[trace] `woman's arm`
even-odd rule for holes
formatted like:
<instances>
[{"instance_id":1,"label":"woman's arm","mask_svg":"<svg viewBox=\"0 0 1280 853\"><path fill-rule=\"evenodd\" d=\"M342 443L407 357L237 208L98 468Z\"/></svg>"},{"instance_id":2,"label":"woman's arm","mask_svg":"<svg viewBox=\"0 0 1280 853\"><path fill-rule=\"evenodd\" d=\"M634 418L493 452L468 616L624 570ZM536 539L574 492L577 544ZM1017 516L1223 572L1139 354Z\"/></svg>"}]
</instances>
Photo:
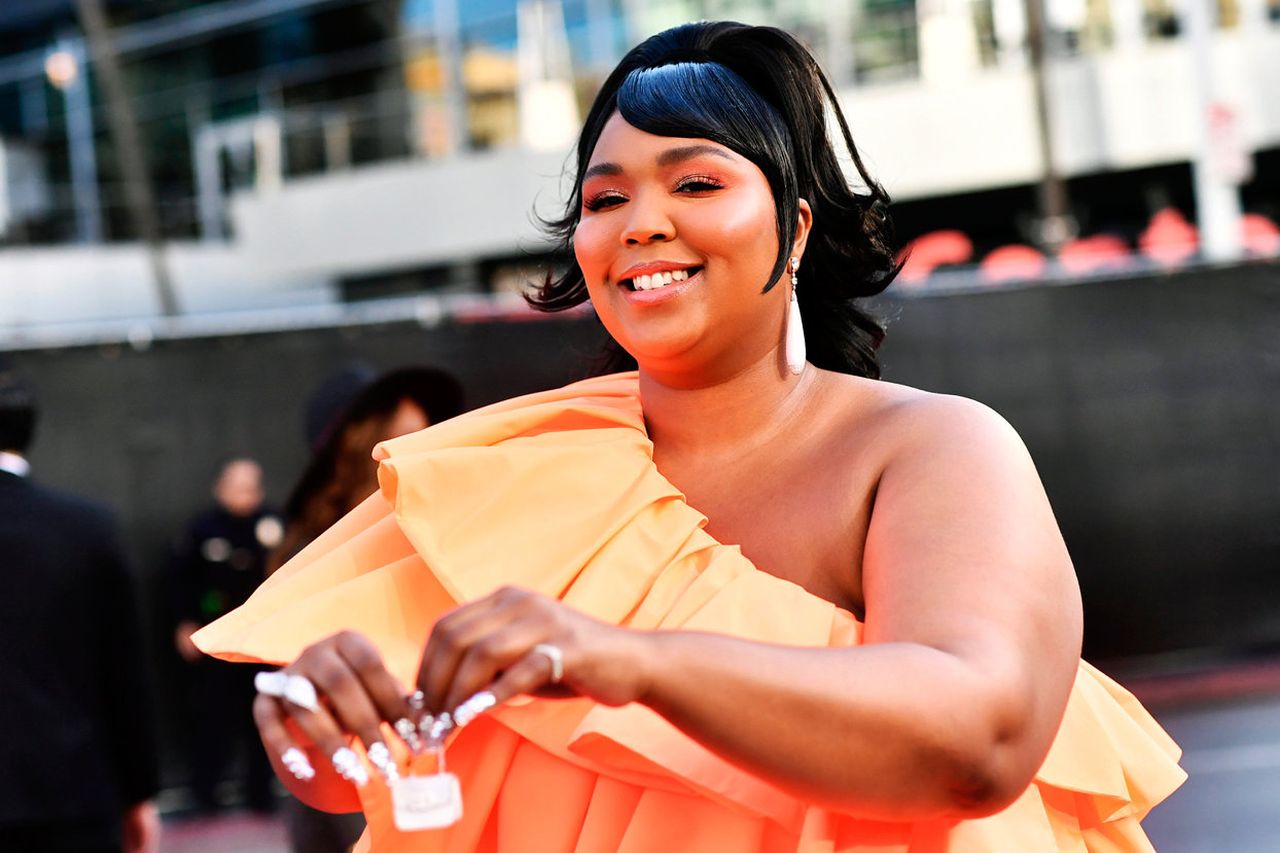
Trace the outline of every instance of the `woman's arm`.
<instances>
[{"instance_id":1,"label":"woman's arm","mask_svg":"<svg viewBox=\"0 0 1280 853\"><path fill-rule=\"evenodd\" d=\"M908 818L941 814L970 815L994 812L1020 795L1040 765L1058 728L1078 663L1081 632L1080 602L1073 570L1034 467L1015 432L991 411L964 399L931 397L904 405L891 426L899 438L879 481L863 562L867 644L854 649L800 650L749 643L723 637L674 633L654 635L643 700L696 739L736 762L849 812Z\"/></svg>"}]
</instances>

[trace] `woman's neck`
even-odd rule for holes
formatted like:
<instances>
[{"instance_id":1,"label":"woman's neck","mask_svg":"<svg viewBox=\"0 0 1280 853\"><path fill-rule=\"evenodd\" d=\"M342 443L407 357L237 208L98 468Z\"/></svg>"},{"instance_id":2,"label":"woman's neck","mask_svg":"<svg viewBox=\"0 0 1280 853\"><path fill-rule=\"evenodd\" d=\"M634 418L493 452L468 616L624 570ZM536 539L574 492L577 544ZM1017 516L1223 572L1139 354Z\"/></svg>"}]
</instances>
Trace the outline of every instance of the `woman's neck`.
<instances>
[{"instance_id":1,"label":"woman's neck","mask_svg":"<svg viewBox=\"0 0 1280 853\"><path fill-rule=\"evenodd\" d=\"M818 381L820 371L808 364L800 375L780 374L776 358L772 354L728 378L706 386L693 388L673 387L640 369L640 392L648 434L655 447L655 454L670 459L695 459L706 462L721 458L739 457L771 441L782 430L795 424L795 419L809 401Z\"/></svg>"}]
</instances>

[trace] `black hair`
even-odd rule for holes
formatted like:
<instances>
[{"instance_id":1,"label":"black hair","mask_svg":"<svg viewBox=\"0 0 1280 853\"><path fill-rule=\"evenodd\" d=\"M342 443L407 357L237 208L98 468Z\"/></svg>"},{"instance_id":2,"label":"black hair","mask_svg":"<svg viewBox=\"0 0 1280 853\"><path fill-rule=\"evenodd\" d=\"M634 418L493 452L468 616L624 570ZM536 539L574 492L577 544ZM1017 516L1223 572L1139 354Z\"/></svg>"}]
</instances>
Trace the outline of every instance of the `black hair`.
<instances>
[{"instance_id":1,"label":"black hair","mask_svg":"<svg viewBox=\"0 0 1280 853\"><path fill-rule=\"evenodd\" d=\"M809 361L820 368L874 378L880 376L876 351L884 336L883 326L856 302L883 291L897 273L886 191L867 174L831 86L807 49L782 30L725 21L683 24L653 36L631 50L604 82L588 114L578 141L576 175L564 217L542 223L572 260L563 275L548 274L542 285L525 296L533 308L545 311L565 310L589 299L582 271L572 259L572 238L580 218L583 177L604 126L615 111L637 129L660 136L709 139L731 149L762 169L775 200L779 255L763 290L767 292L784 270L797 225L799 198L807 200L813 212L813 223L800 269L799 305L803 319ZM862 188L849 187L827 132L827 108L835 119ZM629 364L617 344L603 366L616 370Z\"/></svg>"},{"instance_id":2,"label":"black hair","mask_svg":"<svg viewBox=\"0 0 1280 853\"><path fill-rule=\"evenodd\" d=\"M35 390L31 384L15 372L0 365L0 451L8 450L25 453L33 440L37 416L37 406Z\"/></svg>"}]
</instances>

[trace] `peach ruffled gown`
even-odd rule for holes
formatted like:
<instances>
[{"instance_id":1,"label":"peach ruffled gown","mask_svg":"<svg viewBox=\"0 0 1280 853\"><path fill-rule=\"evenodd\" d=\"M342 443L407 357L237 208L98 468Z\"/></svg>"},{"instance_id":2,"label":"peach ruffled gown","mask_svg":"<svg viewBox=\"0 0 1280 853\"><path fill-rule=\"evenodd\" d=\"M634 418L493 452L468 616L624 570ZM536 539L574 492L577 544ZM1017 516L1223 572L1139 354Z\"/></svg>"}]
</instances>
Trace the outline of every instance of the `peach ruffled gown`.
<instances>
[{"instance_id":1,"label":"peach ruffled gown","mask_svg":"<svg viewBox=\"0 0 1280 853\"><path fill-rule=\"evenodd\" d=\"M735 546L720 544L703 530L705 520L656 469L644 427L635 375L621 373L497 404L379 446L381 493L372 496L269 579L244 606L202 630L195 639L205 652L230 660L288 663L314 640L346 628L370 636L402 683L412 684L428 632L442 611L511 583L535 589L602 620L638 628L687 628L794 646L854 647L861 643L861 625L851 614L753 566ZM449 767L463 779L464 820L447 830L400 834L392 825L388 792L376 776L360 793L370 827L356 850L465 853L598 853L953 853L1152 850L1138 821L1183 781L1178 748L1130 694L1082 660L1059 734L1032 785L1012 806L992 817L969 821L876 822L823 809L714 755L643 706L606 708L585 700L515 700L471 725L448 748Z\"/></svg>"}]
</instances>

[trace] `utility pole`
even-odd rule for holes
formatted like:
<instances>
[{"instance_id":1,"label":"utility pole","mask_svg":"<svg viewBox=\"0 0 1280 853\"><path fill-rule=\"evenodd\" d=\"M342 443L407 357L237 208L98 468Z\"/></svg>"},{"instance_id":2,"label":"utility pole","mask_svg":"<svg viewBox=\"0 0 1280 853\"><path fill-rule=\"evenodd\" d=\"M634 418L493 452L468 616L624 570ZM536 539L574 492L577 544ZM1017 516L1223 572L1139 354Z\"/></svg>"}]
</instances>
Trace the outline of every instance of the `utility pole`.
<instances>
[{"instance_id":1,"label":"utility pole","mask_svg":"<svg viewBox=\"0 0 1280 853\"><path fill-rule=\"evenodd\" d=\"M175 294L136 118L119 63L109 26L100 0L76 0L77 12L107 107L108 126L119 157L119 164L130 215L146 248L158 301L162 312L167 317L177 316L179 310Z\"/></svg>"},{"instance_id":2,"label":"utility pole","mask_svg":"<svg viewBox=\"0 0 1280 853\"><path fill-rule=\"evenodd\" d=\"M1066 242L1075 236L1076 224L1070 214L1068 197L1065 182L1058 171L1053 148L1051 117L1045 72L1045 20L1043 0L1025 0L1028 49L1033 85L1042 173L1038 188L1040 217L1037 226L1036 240L1047 253L1055 257Z\"/></svg>"},{"instance_id":3,"label":"utility pole","mask_svg":"<svg viewBox=\"0 0 1280 853\"><path fill-rule=\"evenodd\" d=\"M1247 156L1238 137L1238 120L1234 111L1216 100L1213 80L1212 29L1208 0L1189 0L1181 8L1185 22L1195 88L1195 105L1197 150L1192 167L1201 250L1205 258L1211 261L1236 261L1242 255L1241 205L1238 187L1248 170Z\"/></svg>"},{"instance_id":4,"label":"utility pole","mask_svg":"<svg viewBox=\"0 0 1280 853\"><path fill-rule=\"evenodd\" d=\"M103 234L93 122L85 47L82 39L64 36L59 38L54 51L46 58L45 70L48 81L62 93L67 140L73 201L76 215L76 238L78 242L90 244L100 242Z\"/></svg>"},{"instance_id":5,"label":"utility pole","mask_svg":"<svg viewBox=\"0 0 1280 853\"><path fill-rule=\"evenodd\" d=\"M443 73L444 99L449 135L448 150L453 154L465 152L469 146L469 121L467 93L462 76L463 65L459 0L434 0L434 28L440 65Z\"/></svg>"}]
</instances>

